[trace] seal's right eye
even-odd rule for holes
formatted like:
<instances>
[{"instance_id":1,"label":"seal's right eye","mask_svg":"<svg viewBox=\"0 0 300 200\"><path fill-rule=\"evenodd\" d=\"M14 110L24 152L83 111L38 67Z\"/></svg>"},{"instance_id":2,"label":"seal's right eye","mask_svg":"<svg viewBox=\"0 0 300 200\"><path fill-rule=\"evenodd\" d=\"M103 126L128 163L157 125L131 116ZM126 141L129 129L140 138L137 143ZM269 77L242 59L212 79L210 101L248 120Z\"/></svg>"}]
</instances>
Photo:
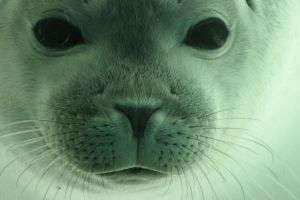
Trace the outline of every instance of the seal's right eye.
<instances>
[{"instance_id":1,"label":"seal's right eye","mask_svg":"<svg viewBox=\"0 0 300 200\"><path fill-rule=\"evenodd\" d=\"M79 28L72 24L67 20L62 18L48 17L50 18L45 18L37 22L33 28L34 35L38 42L44 46L49 49L60 50L64 50L84 42L81 31Z\"/></svg>"}]
</instances>

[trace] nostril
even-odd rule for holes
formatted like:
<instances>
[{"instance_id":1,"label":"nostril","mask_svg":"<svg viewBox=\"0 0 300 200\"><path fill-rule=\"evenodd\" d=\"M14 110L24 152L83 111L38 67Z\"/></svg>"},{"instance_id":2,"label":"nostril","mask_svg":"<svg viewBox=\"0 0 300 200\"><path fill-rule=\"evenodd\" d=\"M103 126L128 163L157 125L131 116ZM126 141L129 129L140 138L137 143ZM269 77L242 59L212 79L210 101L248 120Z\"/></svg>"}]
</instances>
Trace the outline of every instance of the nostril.
<instances>
[{"instance_id":1,"label":"nostril","mask_svg":"<svg viewBox=\"0 0 300 200\"><path fill-rule=\"evenodd\" d=\"M147 123L152 114L160 108L154 108L149 106L145 106L125 105L116 104L114 108L124 114L129 120L131 124L134 136L139 137L143 136Z\"/></svg>"}]
</instances>

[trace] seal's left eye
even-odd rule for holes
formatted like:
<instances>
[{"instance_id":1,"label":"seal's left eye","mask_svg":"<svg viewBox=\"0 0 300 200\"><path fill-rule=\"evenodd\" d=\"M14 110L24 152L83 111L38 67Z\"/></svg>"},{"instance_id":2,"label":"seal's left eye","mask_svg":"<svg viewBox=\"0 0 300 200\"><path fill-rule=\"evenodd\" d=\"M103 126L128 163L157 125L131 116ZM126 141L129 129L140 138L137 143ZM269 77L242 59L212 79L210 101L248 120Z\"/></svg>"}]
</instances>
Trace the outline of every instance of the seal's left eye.
<instances>
[{"instance_id":1,"label":"seal's left eye","mask_svg":"<svg viewBox=\"0 0 300 200\"><path fill-rule=\"evenodd\" d=\"M190 28L188 32L184 41L185 44L187 45L198 49L213 50L221 48L226 42L229 36L229 31L225 23L222 19L214 17L212 17L201 21Z\"/></svg>"},{"instance_id":2,"label":"seal's left eye","mask_svg":"<svg viewBox=\"0 0 300 200\"><path fill-rule=\"evenodd\" d=\"M40 21L37 22L33 28L34 35L38 42L49 49L64 50L71 47L84 42L81 31L80 29L69 22L66 19L51 17L40 20Z\"/></svg>"}]
</instances>

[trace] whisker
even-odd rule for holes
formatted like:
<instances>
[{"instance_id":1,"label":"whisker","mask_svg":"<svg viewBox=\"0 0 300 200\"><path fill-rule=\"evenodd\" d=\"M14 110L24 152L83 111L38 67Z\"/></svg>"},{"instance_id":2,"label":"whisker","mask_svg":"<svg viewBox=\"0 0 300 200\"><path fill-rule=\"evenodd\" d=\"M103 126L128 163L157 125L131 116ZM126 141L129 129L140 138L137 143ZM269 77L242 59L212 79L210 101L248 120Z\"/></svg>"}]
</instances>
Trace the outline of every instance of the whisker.
<instances>
[{"instance_id":1,"label":"whisker","mask_svg":"<svg viewBox=\"0 0 300 200\"><path fill-rule=\"evenodd\" d=\"M33 182L33 180L30 180L27 184L23 189L20 196L22 196L22 195L26 190ZM25 171L26 170L24 170L21 175L19 175L17 182L19 182L20 176L22 176L23 173L24 175ZM54 152L51 152L51 154L45 156L49 156L54 154ZM35 190L37 190L37 186L36 185Z\"/></svg>"},{"instance_id":2,"label":"whisker","mask_svg":"<svg viewBox=\"0 0 300 200\"><path fill-rule=\"evenodd\" d=\"M40 137L36 137L26 140L25 140L19 143L11 145L6 149L10 151L11 151L15 148L19 148L23 146L40 142L44 140L44 136L38 136Z\"/></svg>"},{"instance_id":3,"label":"whisker","mask_svg":"<svg viewBox=\"0 0 300 200\"><path fill-rule=\"evenodd\" d=\"M218 168L216 163L215 163L213 159L204 152L202 152L202 150L200 148L194 147L195 148L199 151L200 155L202 155L206 157L211 163L212 168L216 171L216 173L223 179L221 180L226 180L226 179ZM179 145L175 146L178 148L185 149L189 150L192 154L196 154L195 153L193 150L186 146L177 146ZM211 145L206 145L209 146Z\"/></svg>"},{"instance_id":4,"label":"whisker","mask_svg":"<svg viewBox=\"0 0 300 200\"><path fill-rule=\"evenodd\" d=\"M207 174L201 166L202 165L198 165L201 173L203 174L207 182L208 183L212 193L213 193L217 200L219 200L219 198L216 191L215 190L212 183Z\"/></svg>"},{"instance_id":5,"label":"whisker","mask_svg":"<svg viewBox=\"0 0 300 200\"><path fill-rule=\"evenodd\" d=\"M267 150L268 148L271 154L272 150L273 151L271 147L261 139L262 138L256 137L254 136L249 133L245 132L236 132L238 133L230 132L225 132L227 133L221 132L223 133L218 132L214 132L213 134L226 135L227 138L227 136L234 137L237 139L251 141L249 142L255 143L260 146ZM236 134L241 135L245 135L248 137L242 136L244 137L238 136L237 138Z\"/></svg>"},{"instance_id":6,"label":"whisker","mask_svg":"<svg viewBox=\"0 0 300 200\"><path fill-rule=\"evenodd\" d=\"M188 183L186 184L185 184L188 191L189 189L190 195L192 200L194 199L193 196L193 192L189 181L187 177L184 169L182 168L184 167L180 167L181 170L184 178L185 179L185 183ZM187 195L188 197L188 194Z\"/></svg>"},{"instance_id":7,"label":"whisker","mask_svg":"<svg viewBox=\"0 0 300 200\"><path fill-rule=\"evenodd\" d=\"M51 167L60 161L66 158L68 156L66 155L62 156L56 156L47 166L43 171L36 184L35 187L37 190L37 187L40 183L43 178L49 171ZM54 154L59 152L59 150L58 150L57 150L52 153Z\"/></svg>"},{"instance_id":8,"label":"whisker","mask_svg":"<svg viewBox=\"0 0 300 200\"><path fill-rule=\"evenodd\" d=\"M20 198L24 199L23 198L23 195L22 195L26 190L33 182L33 179L31 179L24 187L22 190L20 194ZM19 180L18 179L20 179L20 175L21 176L20 174L18 178L16 183L18 184ZM49 151L45 151L44 153L46 152L50 153L48 152L52 150L47 150ZM24 173L23 171L22 174Z\"/></svg>"},{"instance_id":9,"label":"whisker","mask_svg":"<svg viewBox=\"0 0 300 200\"><path fill-rule=\"evenodd\" d=\"M236 176L236 175L231 172L228 168L223 165L224 164L218 163L227 171L228 171L238 184L239 185L241 190L243 194L243 199L246 199L246 196L245 191L243 187L243 186L239 180ZM240 166L242 165L238 164L238 161L237 161L232 157L224 152L221 151L213 147L208 144L206 145L210 146L208 147L215 151L217 151L217 152L222 154L223 155L224 155L231 160L232 160L241 167L241 170L242 168L244 172L245 170ZM203 141L202 141L205 145L207 143ZM211 160L213 160L212 158Z\"/></svg>"},{"instance_id":10,"label":"whisker","mask_svg":"<svg viewBox=\"0 0 300 200\"><path fill-rule=\"evenodd\" d=\"M38 132L42 131L42 130L38 128L36 129L26 130L14 132L9 133L2 135L0 135L0 139L6 138L8 137L20 135L30 133Z\"/></svg>"},{"instance_id":11,"label":"whisker","mask_svg":"<svg viewBox=\"0 0 300 200\"><path fill-rule=\"evenodd\" d=\"M70 185L74 177L75 176L71 176L73 175L71 174L67 181L65 185L66 187L64 191L65 191L64 194L64 198L66 199Z\"/></svg>"},{"instance_id":12,"label":"whisker","mask_svg":"<svg viewBox=\"0 0 300 200\"><path fill-rule=\"evenodd\" d=\"M228 111L232 111L236 109L233 108L224 108L226 109L222 109L206 113L196 118L199 119L206 119L211 116L224 112Z\"/></svg>"},{"instance_id":13,"label":"whisker","mask_svg":"<svg viewBox=\"0 0 300 200\"><path fill-rule=\"evenodd\" d=\"M58 193L61 189L61 187L59 185L56 190L54 195L53 196L52 200L55 200L57 197ZM63 177L64 177L64 176L63 175Z\"/></svg>"},{"instance_id":14,"label":"whisker","mask_svg":"<svg viewBox=\"0 0 300 200\"><path fill-rule=\"evenodd\" d=\"M272 147L271 147L267 144L262 141L258 141L254 139L251 138L239 137L237 139L246 141L250 142L259 146L265 150L269 153L273 161L275 156L274 153Z\"/></svg>"},{"instance_id":15,"label":"whisker","mask_svg":"<svg viewBox=\"0 0 300 200\"><path fill-rule=\"evenodd\" d=\"M173 166L171 169L171 175L170 177L166 176L164 180L165 181L164 185L167 185L167 189L164 191L162 195L165 196L168 192L172 183L173 183L173 178L172 180L173 176L172 178L173 174L172 175L173 170ZM158 158L159 166L162 166L162 161L159 159ZM156 162L155 161L155 157L152 157L151 162L152 163ZM172 157L168 157L171 158L174 162L174 157L170 156ZM162 152L163 151L160 147L160 151ZM169 179L169 183L167 184L168 179Z\"/></svg>"},{"instance_id":16,"label":"whisker","mask_svg":"<svg viewBox=\"0 0 300 200\"><path fill-rule=\"evenodd\" d=\"M173 183L173 176L172 171L173 173L173 167L171 167L170 175L165 177L165 184L163 185L167 185L166 191L165 189L164 192L163 191L162 196L164 196L169 192L170 188L170 187ZM169 178L169 182L167 184L167 182Z\"/></svg>"},{"instance_id":17,"label":"whisker","mask_svg":"<svg viewBox=\"0 0 300 200\"><path fill-rule=\"evenodd\" d=\"M2 131L6 129L11 127L11 126L24 124L29 123L34 123L34 120L22 120L20 121L12 122L8 124L6 124L2 126L0 126L0 131Z\"/></svg>"},{"instance_id":18,"label":"whisker","mask_svg":"<svg viewBox=\"0 0 300 200\"><path fill-rule=\"evenodd\" d=\"M71 200L73 191L79 179L79 175L77 175L75 176L76 178L74 183L72 184L71 184L74 178L74 176L73 177L71 172L71 178L69 178L66 184L66 187L64 196L66 197L64 197L66 200L69 189L70 187L70 194L69 196L70 200ZM72 169L72 172L75 173L79 173L83 174L84 172L83 173L80 169L80 171L77 169ZM80 177L81 180L84 177ZM74 186L71 186L72 185Z\"/></svg>"},{"instance_id":19,"label":"whisker","mask_svg":"<svg viewBox=\"0 0 300 200\"><path fill-rule=\"evenodd\" d=\"M34 137L23 141L18 143L19 144L14 144L8 147L7 150L13 150L14 148L18 148L28 145L40 142L44 140L45 140L45 136L36 136L38 137ZM68 139L69 140L65 140L65 142L67 142L73 139L76 139L81 138L81 134L80 136ZM62 135L68 134L73 135L69 133L72 133L71 130L70 132L66 132ZM58 141L54 142L50 143L52 144L56 144L60 142ZM53 133L52 135L54 135Z\"/></svg>"},{"instance_id":20,"label":"whisker","mask_svg":"<svg viewBox=\"0 0 300 200\"><path fill-rule=\"evenodd\" d=\"M206 199L203 187L199 179L197 174L196 174L191 166L190 167L189 171L190 170L192 174L193 175L195 175L191 177L195 180L196 178L196 182L199 184L197 184L199 187L200 193L201 191L202 200L206 200Z\"/></svg>"},{"instance_id":21,"label":"whisker","mask_svg":"<svg viewBox=\"0 0 300 200\"><path fill-rule=\"evenodd\" d=\"M86 186L85 188L86 184L85 185L87 178L88 174L87 173L83 173L82 171L82 189L83 187L82 192L84 200L86 200Z\"/></svg>"},{"instance_id":22,"label":"whisker","mask_svg":"<svg viewBox=\"0 0 300 200\"><path fill-rule=\"evenodd\" d=\"M234 158L230 155L218 149L211 146L210 145L210 149L211 149L216 152L232 161L240 168L247 177L248 181L249 180L249 176L248 178L246 171L242 165ZM259 186L262 191L267 195L270 200L274 200L273 199L269 192L267 191L262 187L255 181L256 183L255 185Z\"/></svg>"},{"instance_id":23,"label":"whisker","mask_svg":"<svg viewBox=\"0 0 300 200\"><path fill-rule=\"evenodd\" d=\"M251 135L248 133L242 133L238 132L237 134L239 134L243 135L243 134L247 135L247 137L243 136L244 137L238 136L237 136L231 132L224 133L224 132L215 132L212 134L220 135L224 135L226 137L234 137L234 139L246 141L254 144L260 147L269 153L270 156L273 161L275 157L273 150L273 148L262 140L261 139ZM227 141L230 142L232 141Z\"/></svg>"},{"instance_id":24,"label":"whisker","mask_svg":"<svg viewBox=\"0 0 300 200\"><path fill-rule=\"evenodd\" d=\"M47 187L47 188L43 196L43 200L46 200L48 193L55 180L55 176L53 176ZM61 173L60 176L63 175L67 168L64 166L68 165L68 162L65 162L64 164L60 166L59 170L57 170L58 174L57 172L58 175L60 171ZM65 169L63 170L61 171L61 169Z\"/></svg>"},{"instance_id":25,"label":"whisker","mask_svg":"<svg viewBox=\"0 0 300 200\"><path fill-rule=\"evenodd\" d=\"M199 149L200 148L194 147L201 152L199 153L204 156L209 159L209 160L212 164L212 167L222 179L222 180L226 180L226 179L221 172L217 167L217 165L215 161L206 154ZM178 148L186 149L190 151L191 153L195 154L195 152L191 149L187 147L181 146L175 146ZM194 163L199 167L200 167L199 163L197 162ZM208 146L210 146L209 144Z\"/></svg>"},{"instance_id":26,"label":"whisker","mask_svg":"<svg viewBox=\"0 0 300 200\"><path fill-rule=\"evenodd\" d=\"M197 135L195 139L195 137L187 136L184 138L193 140L197 141L204 142L197 137L199 137L211 140L222 143L228 145L233 145L249 151L250 152L256 155L258 155L258 153L252 149L246 146L242 145L229 141L219 139L206 136L202 135Z\"/></svg>"},{"instance_id":27,"label":"whisker","mask_svg":"<svg viewBox=\"0 0 300 200\"><path fill-rule=\"evenodd\" d=\"M262 122L261 120L257 118L245 117L228 117L224 118L205 118L207 119L211 119L215 121L222 120L246 120L253 121Z\"/></svg>"},{"instance_id":28,"label":"whisker","mask_svg":"<svg viewBox=\"0 0 300 200\"><path fill-rule=\"evenodd\" d=\"M226 169L234 179L239 186L241 190L243 197L244 200L246 199L246 195L245 190L242 184L233 172L232 172L226 167L222 165L220 165ZM208 158L211 163L212 161L213 166L216 165L217 165L215 161L206 154L203 151L202 153L200 148L194 147L199 150L200 150L201 156L202 155ZM192 153L196 153L193 150L185 146L180 146L176 145L177 148L182 149L186 149ZM214 167L213 167L223 180L227 180L225 178L219 170ZM212 146L208 144L204 141L200 141L209 147L214 149L215 150ZM200 165L196 162L196 163L201 169L201 170L203 174L203 170L204 171ZM226 155L232 159L232 157L224 153ZM210 186L212 191L213 191L212 186ZM206 180L208 178L207 176ZM215 192L214 192L215 194L217 193ZM208 179L207 181L209 181Z\"/></svg>"},{"instance_id":29,"label":"whisker","mask_svg":"<svg viewBox=\"0 0 300 200\"><path fill-rule=\"evenodd\" d=\"M229 127L219 127L209 126L193 125L189 125L188 128L197 128L202 129L206 130L204 129L212 130L210 129L217 130L239 130L244 131L248 131L250 130L245 128Z\"/></svg>"},{"instance_id":30,"label":"whisker","mask_svg":"<svg viewBox=\"0 0 300 200\"><path fill-rule=\"evenodd\" d=\"M79 178L79 176L76 176L75 182L74 182L73 186L72 186L70 191L69 200L73 199L72 198L73 193L74 189L76 186L78 182ZM71 180L71 182L73 178L72 176Z\"/></svg>"},{"instance_id":31,"label":"whisker","mask_svg":"<svg viewBox=\"0 0 300 200\"><path fill-rule=\"evenodd\" d=\"M240 188L240 189L242 193L242 198L245 200L246 200L246 193L244 187L241 182L234 173L230 170L224 165L221 163L218 164L223 167L233 178Z\"/></svg>"},{"instance_id":32,"label":"whisker","mask_svg":"<svg viewBox=\"0 0 300 200\"><path fill-rule=\"evenodd\" d=\"M268 191L260 184L255 180L253 179L251 179L254 184L255 182L255 186L259 188L267 197L269 200L274 200L274 198L273 198L271 193Z\"/></svg>"},{"instance_id":33,"label":"whisker","mask_svg":"<svg viewBox=\"0 0 300 200\"><path fill-rule=\"evenodd\" d=\"M184 192L183 191L183 185L184 185L182 181L182 179L180 173L180 172L177 165L175 165L174 168L176 169L177 173L177 175L179 178L180 183L181 193L180 199L184 198L183 197Z\"/></svg>"},{"instance_id":34,"label":"whisker","mask_svg":"<svg viewBox=\"0 0 300 200\"><path fill-rule=\"evenodd\" d=\"M201 152L201 154L207 158L211 163L210 166L213 168L223 181L226 181L226 179L220 170L217 166L218 166L216 162L208 155L204 152Z\"/></svg>"},{"instance_id":35,"label":"whisker","mask_svg":"<svg viewBox=\"0 0 300 200\"><path fill-rule=\"evenodd\" d=\"M207 136L201 135L196 135L196 137L188 136L184 136L184 138L191 140L197 141L200 142L205 142L197 137L208 139L213 141L220 142L220 143L232 146L233 145L240 148L244 149L256 155L258 155L259 154L252 149L246 146L232 142L233 141L228 141L215 138ZM176 138L176 137L169 134L164 134L167 135L170 137ZM157 139L162 138L164 137L161 137L165 135L162 135ZM182 132L177 132L181 134L179 135L183 135Z\"/></svg>"},{"instance_id":36,"label":"whisker","mask_svg":"<svg viewBox=\"0 0 300 200\"><path fill-rule=\"evenodd\" d=\"M69 122L67 122L67 123L55 120L51 120L41 119L35 119L35 121L39 122L43 122L56 123L68 125L84 125L84 123Z\"/></svg>"},{"instance_id":37,"label":"whisker","mask_svg":"<svg viewBox=\"0 0 300 200\"><path fill-rule=\"evenodd\" d=\"M3 173L8 167L19 159L25 156L35 152L44 148L48 149L48 145L44 145L39 147L24 153L20 154L15 158L6 164L0 171L0 178Z\"/></svg>"},{"instance_id":38,"label":"whisker","mask_svg":"<svg viewBox=\"0 0 300 200\"><path fill-rule=\"evenodd\" d=\"M296 196L296 194L289 189L284 184L280 182L278 177L275 175L274 177L274 171L270 172L270 168L269 168L265 166L262 167L266 168L269 173L262 173L264 177L266 177L272 180L273 184L274 183L293 199L295 200L299 200L300 198ZM258 167L246 161L244 161L245 163L254 168L258 169Z\"/></svg>"},{"instance_id":39,"label":"whisker","mask_svg":"<svg viewBox=\"0 0 300 200\"><path fill-rule=\"evenodd\" d=\"M56 153L57 152L53 152L52 150L49 150L45 151L39 155L29 161L30 165L29 163L22 172L18 175L16 183L18 185L19 182L23 174L39 161L45 158L46 157L50 156Z\"/></svg>"},{"instance_id":40,"label":"whisker","mask_svg":"<svg viewBox=\"0 0 300 200\"><path fill-rule=\"evenodd\" d=\"M277 158L283 166L281 167L284 167L290 174L296 183L300 185L300 179L299 177L290 166L289 167L287 163L281 160L282 159L277 156ZM273 171L272 173L274 173Z\"/></svg>"}]
</instances>

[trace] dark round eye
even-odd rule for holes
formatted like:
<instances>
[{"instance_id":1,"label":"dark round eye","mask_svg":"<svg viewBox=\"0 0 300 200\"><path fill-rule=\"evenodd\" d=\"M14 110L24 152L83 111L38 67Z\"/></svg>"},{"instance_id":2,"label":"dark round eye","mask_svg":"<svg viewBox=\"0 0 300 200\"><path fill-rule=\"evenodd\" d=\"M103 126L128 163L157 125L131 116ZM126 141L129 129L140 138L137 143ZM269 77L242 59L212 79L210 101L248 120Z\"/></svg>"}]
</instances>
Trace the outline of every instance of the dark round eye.
<instances>
[{"instance_id":1,"label":"dark round eye","mask_svg":"<svg viewBox=\"0 0 300 200\"><path fill-rule=\"evenodd\" d=\"M214 17L212 17L204 20L191 27L188 31L187 35L184 41L185 44L196 48L203 49L212 50L220 48L224 45L227 40L229 36L229 31L224 21L218 18Z\"/></svg>"},{"instance_id":2,"label":"dark round eye","mask_svg":"<svg viewBox=\"0 0 300 200\"><path fill-rule=\"evenodd\" d=\"M78 44L80 44L84 42L80 29L73 25L65 19L60 18L50 17L51 18L46 18L41 20L37 22L33 28L33 31L36 38L42 45L50 49L63 50L74 46Z\"/></svg>"},{"instance_id":3,"label":"dark round eye","mask_svg":"<svg viewBox=\"0 0 300 200\"><path fill-rule=\"evenodd\" d=\"M253 0L246 0L247 5L253 10L255 10L255 8Z\"/></svg>"}]
</instances>

